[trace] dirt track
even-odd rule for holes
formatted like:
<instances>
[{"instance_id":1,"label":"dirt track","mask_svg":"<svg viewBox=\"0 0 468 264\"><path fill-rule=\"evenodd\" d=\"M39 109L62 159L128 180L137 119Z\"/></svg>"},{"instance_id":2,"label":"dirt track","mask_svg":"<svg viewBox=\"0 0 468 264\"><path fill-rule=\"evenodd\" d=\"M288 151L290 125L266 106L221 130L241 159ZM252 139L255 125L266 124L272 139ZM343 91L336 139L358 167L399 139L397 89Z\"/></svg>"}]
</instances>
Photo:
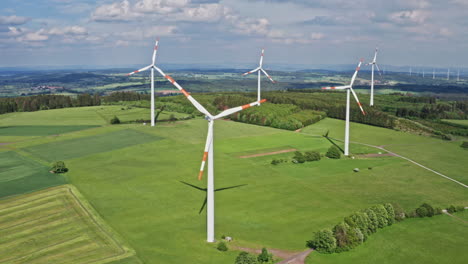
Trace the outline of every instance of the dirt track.
<instances>
[{"instance_id":1,"label":"dirt track","mask_svg":"<svg viewBox=\"0 0 468 264\"><path fill-rule=\"evenodd\" d=\"M287 251L276 249L268 249L269 252L273 254L273 256L279 258L283 259L282 261L277 263L278 264L304 264L305 262L305 258L314 250L310 249L300 252L295 252ZM259 254L261 253L261 249L256 249L241 247L233 247L234 249L248 252L250 253Z\"/></svg>"},{"instance_id":2,"label":"dirt track","mask_svg":"<svg viewBox=\"0 0 468 264\"><path fill-rule=\"evenodd\" d=\"M239 158L248 158L264 156L273 155L278 154L291 152L296 151L298 150L296 149L292 148L294 149L287 149L278 151L262 153L249 155L239 156Z\"/></svg>"}]
</instances>

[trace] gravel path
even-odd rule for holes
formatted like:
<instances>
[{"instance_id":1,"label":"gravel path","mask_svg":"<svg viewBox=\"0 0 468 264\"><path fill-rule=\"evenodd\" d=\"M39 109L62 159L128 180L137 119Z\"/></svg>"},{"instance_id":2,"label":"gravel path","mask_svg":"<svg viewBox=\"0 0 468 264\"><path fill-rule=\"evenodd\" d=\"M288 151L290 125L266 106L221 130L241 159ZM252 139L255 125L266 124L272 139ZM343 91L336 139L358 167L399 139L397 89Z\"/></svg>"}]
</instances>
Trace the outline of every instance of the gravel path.
<instances>
[{"instance_id":1,"label":"gravel path","mask_svg":"<svg viewBox=\"0 0 468 264\"><path fill-rule=\"evenodd\" d=\"M276 263L279 264L305 264L305 260L308 255L313 251L313 249L309 249L301 252L294 252L277 249L266 249L275 257L283 259L283 261ZM261 249L255 249L243 247L236 247L232 247L237 250L249 252L250 253L259 254L261 253Z\"/></svg>"}]
</instances>

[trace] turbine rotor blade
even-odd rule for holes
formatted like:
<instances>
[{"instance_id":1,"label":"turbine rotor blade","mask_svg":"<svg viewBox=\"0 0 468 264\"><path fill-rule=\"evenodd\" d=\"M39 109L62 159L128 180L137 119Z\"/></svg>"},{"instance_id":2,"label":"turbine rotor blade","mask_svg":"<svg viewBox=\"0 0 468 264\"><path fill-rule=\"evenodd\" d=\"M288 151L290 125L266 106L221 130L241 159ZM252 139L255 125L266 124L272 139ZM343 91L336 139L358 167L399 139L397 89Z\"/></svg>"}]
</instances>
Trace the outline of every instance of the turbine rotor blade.
<instances>
[{"instance_id":1,"label":"turbine rotor blade","mask_svg":"<svg viewBox=\"0 0 468 264\"><path fill-rule=\"evenodd\" d=\"M148 69L152 67L154 65L151 65L147 66L138 70L132 72L127 74L127 76L133 75L133 74L148 70Z\"/></svg>"},{"instance_id":2,"label":"turbine rotor blade","mask_svg":"<svg viewBox=\"0 0 468 264\"><path fill-rule=\"evenodd\" d=\"M366 114L362 106L362 105L359 100L356 93L354 91L351 87L349 88L355 99L363 115L367 115Z\"/></svg>"},{"instance_id":3,"label":"turbine rotor blade","mask_svg":"<svg viewBox=\"0 0 468 264\"><path fill-rule=\"evenodd\" d=\"M184 89L170 76L165 74L161 69L155 66L153 66L159 73L171 83L186 96L187 99L194 105L196 109L207 116L211 118L213 118L213 116L197 101Z\"/></svg>"},{"instance_id":4,"label":"turbine rotor blade","mask_svg":"<svg viewBox=\"0 0 468 264\"><path fill-rule=\"evenodd\" d=\"M363 60L361 59L355 71L355 72L352 77L350 85L352 88L352 84L353 85L359 71Z\"/></svg>"},{"instance_id":5,"label":"turbine rotor blade","mask_svg":"<svg viewBox=\"0 0 468 264\"><path fill-rule=\"evenodd\" d=\"M263 68L261 68L261 71L269 78L272 83L276 83L277 82L273 80Z\"/></svg>"},{"instance_id":6,"label":"turbine rotor blade","mask_svg":"<svg viewBox=\"0 0 468 264\"><path fill-rule=\"evenodd\" d=\"M262 50L259 64L259 68L261 68L263 63L264 54L264 50L262 47Z\"/></svg>"},{"instance_id":7,"label":"turbine rotor blade","mask_svg":"<svg viewBox=\"0 0 468 264\"><path fill-rule=\"evenodd\" d=\"M341 90L350 88L350 87L348 84L347 86L343 86L329 87L322 87L322 89L331 90L336 90L334 89L338 90Z\"/></svg>"},{"instance_id":8,"label":"turbine rotor blade","mask_svg":"<svg viewBox=\"0 0 468 264\"><path fill-rule=\"evenodd\" d=\"M380 68L379 69L378 64L375 64L376 67L378 71L380 76L382 76L382 74Z\"/></svg>"},{"instance_id":9,"label":"turbine rotor blade","mask_svg":"<svg viewBox=\"0 0 468 264\"><path fill-rule=\"evenodd\" d=\"M374 63L376 63L377 54L378 52L378 48L376 48L375 51L373 62Z\"/></svg>"},{"instance_id":10,"label":"turbine rotor blade","mask_svg":"<svg viewBox=\"0 0 468 264\"><path fill-rule=\"evenodd\" d=\"M266 102L266 99L262 99L262 100L250 103L245 105L232 108L226 110L215 116L214 115L214 119L219 119L219 118L227 116L243 110L250 107L254 106L259 105L264 102Z\"/></svg>"},{"instance_id":11,"label":"turbine rotor blade","mask_svg":"<svg viewBox=\"0 0 468 264\"><path fill-rule=\"evenodd\" d=\"M256 68L250 71L243 74L242 75L244 76L258 71L259 69L260 71L260 67Z\"/></svg>"},{"instance_id":12,"label":"turbine rotor blade","mask_svg":"<svg viewBox=\"0 0 468 264\"><path fill-rule=\"evenodd\" d=\"M210 121L209 124L207 138L206 142L203 156L199 174L198 176L198 180L202 180L202 178L207 157L208 157L208 152L210 147L212 143L213 137L213 121Z\"/></svg>"},{"instance_id":13,"label":"turbine rotor blade","mask_svg":"<svg viewBox=\"0 0 468 264\"><path fill-rule=\"evenodd\" d=\"M156 56L158 48L158 46L159 38L158 38L155 43L153 54L152 59L152 64L155 65L156 60Z\"/></svg>"}]
</instances>

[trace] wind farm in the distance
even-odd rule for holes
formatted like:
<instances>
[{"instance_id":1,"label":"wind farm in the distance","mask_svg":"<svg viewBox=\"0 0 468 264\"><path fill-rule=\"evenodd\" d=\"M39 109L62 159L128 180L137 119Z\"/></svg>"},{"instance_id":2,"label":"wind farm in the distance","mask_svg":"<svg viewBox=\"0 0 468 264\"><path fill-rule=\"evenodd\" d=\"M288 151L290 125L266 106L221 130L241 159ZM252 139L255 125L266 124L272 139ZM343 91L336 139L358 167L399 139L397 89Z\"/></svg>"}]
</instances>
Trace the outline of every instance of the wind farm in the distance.
<instances>
[{"instance_id":1,"label":"wind farm in the distance","mask_svg":"<svg viewBox=\"0 0 468 264\"><path fill-rule=\"evenodd\" d=\"M47 1L28 4L6 1L0 5L0 127L0 263L183 264L310 264L385 263L464 264L468 258L468 168L468 67L462 27L448 18L462 16L463 2L453 1L458 8L446 8L431 0L388 4L363 1L359 7L338 1L311 4L306 1L178 1L134 0L93 2L87 1Z\"/></svg>"}]
</instances>

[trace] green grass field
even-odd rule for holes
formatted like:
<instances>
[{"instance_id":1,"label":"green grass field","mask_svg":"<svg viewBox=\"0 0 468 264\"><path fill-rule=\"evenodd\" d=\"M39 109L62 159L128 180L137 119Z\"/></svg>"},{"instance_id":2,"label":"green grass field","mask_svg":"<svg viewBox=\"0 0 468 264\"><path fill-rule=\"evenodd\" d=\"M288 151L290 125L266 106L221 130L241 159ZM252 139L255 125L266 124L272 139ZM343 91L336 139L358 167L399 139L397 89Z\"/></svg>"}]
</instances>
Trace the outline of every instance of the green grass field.
<instances>
[{"instance_id":1,"label":"green grass field","mask_svg":"<svg viewBox=\"0 0 468 264\"><path fill-rule=\"evenodd\" d=\"M66 183L64 176L49 173L49 168L37 162L11 151L7 152L0 152L0 197L2 197L25 193L41 189Z\"/></svg>"},{"instance_id":2,"label":"green grass field","mask_svg":"<svg viewBox=\"0 0 468 264\"><path fill-rule=\"evenodd\" d=\"M441 120L443 121L455 124L463 125L468 126L468 120L464 120L450 119L445 119Z\"/></svg>"},{"instance_id":3,"label":"green grass field","mask_svg":"<svg viewBox=\"0 0 468 264\"><path fill-rule=\"evenodd\" d=\"M99 127L95 125L89 125L67 126L58 126L38 125L36 126L18 126L4 127L0 127L0 136L41 136L54 135L72 132L81 130L86 129Z\"/></svg>"},{"instance_id":4,"label":"green grass field","mask_svg":"<svg viewBox=\"0 0 468 264\"><path fill-rule=\"evenodd\" d=\"M466 250L466 239L468 236L468 224L445 215L440 215L429 218L424 218L408 219L402 222L378 231L377 233L373 235L363 244L351 251L337 254L322 254L314 252L309 256L306 263L315 264L370 263L394 264L403 263L412 263L416 264L421 263L427 264L432 263L442 263L461 264L465 263L468 258L468 253ZM468 212L455 213L458 217L467 216Z\"/></svg>"},{"instance_id":5,"label":"green grass field","mask_svg":"<svg viewBox=\"0 0 468 264\"><path fill-rule=\"evenodd\" d=\"M126 129L128 130L120 130L113 132L82 138L65 140L38 145L22 149L23 150L45 161L50 162L61 160L65 160L97 153L101 152L105 152L138 144L141 144L160 139L159 137L143 133L138 132L134 130Z\"/></svg>"},{"instance_id":6,"label":"green grass field","mask_svg":"<svg viewBox=\"0 0 468 264\"><path fill-rule=\"evenodd\" d=\"M257 247L263 246L288 250L302 250L315 231L332 226L351 213L378 203L392 202L401 204L405 209L413 209L425 201L439 207L468 204L466 189L400 158L392 157L327 159L303 164L283 163L275 166L270 164L273 158L291 158L294 153L288 153L250 158L239 158L239 156L295 148L302 151L315 150L324 154L332 143L320 136L330 129L330 137L341 139L344 128L343 121L328 118L304 129L301 133L220 120L215 123L215 187L219 188L247 184L242 187L216 192L216 236L218 240L223 235L233 236L238 245ZM123 237L144 263L233 263L238 251L218 252L214 246L206 243L206 214L198 213L206 194L179 182L184 181L205 188L206 180L200 182L196 180L203 152L208 123L201 118L180 122L159 124L155 128L134 124L100 127L67 133L56 137L44 136L2 147L17 152L25 159L33 159L46 164L58 158L65 160L68 168L67 179L76 186L107 223ZM458 153L458 144L355 123L351 127L351 140L384 146L390 150L414 159L461 181L465 180L467 156ZM352 143L351 153L376 153L381 150ZM30 115L15 121L17 126L27 124L32 119L39 119L45 113L35 112L38 116ZM73 125L88 125L90 121L75 112L77 122ZM80 108L84 116L91 115L90 108ZM352 172L354 168L361 168L359 173ZM415 145L415 149L403 147ZM67 115L57 112L57 116Z\"/></svg>"},{"instance_id":7,"label":"green grass field","mask_svg":"<svg viewBox=\"0 0 468 264\"><path fill-rule=\"evenodd\" d=\"M106 263L134 256L134 251L127 247L117 235L108 227L104 223L87 203L80 200L81 195L73 186L63 185L63 186L47 189L42 191L7 199L0 200L0 263Z\"/></svg>"}]
</instances>

